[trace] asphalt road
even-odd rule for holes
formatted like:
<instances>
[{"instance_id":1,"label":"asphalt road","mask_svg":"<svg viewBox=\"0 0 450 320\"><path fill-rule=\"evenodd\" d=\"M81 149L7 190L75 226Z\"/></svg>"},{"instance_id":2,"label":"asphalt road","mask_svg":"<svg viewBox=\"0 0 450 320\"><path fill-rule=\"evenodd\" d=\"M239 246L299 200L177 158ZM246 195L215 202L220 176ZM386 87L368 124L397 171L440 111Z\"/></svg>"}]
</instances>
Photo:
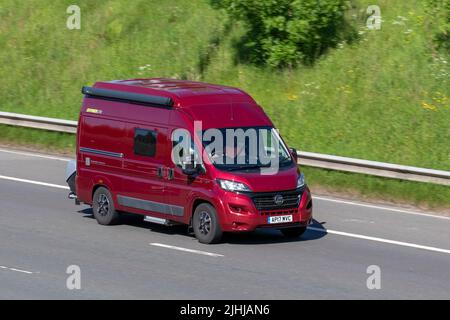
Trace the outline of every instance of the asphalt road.
<instances>
[{"instance_id":1,"label":"asphalt road","mask_svg":"<svg viewBox=\"0 0 450 320\"><path fill-rule=\"evenodd\" d=\"M0 299L249 299L430 299L450 299L450 219L405 211L398 208L386 208L368 204L353 203L331 198L315 198L314 215L316 222L300 240L286 241L278 231L261 231L248 235L229 235L219 245L201 245L181 227L164 227L140 221L132 216L126 217L123 225L108 227L97 225L88 206L76 206L68 199L64 181L66 159L47 158L0 149ZM81 273L81 290L69 290L66 285L67 268L72 265L80 266ZM381 288L369 290L367 286L368 267L373 265L380 267Z\"/></svg>"}]
</instances>

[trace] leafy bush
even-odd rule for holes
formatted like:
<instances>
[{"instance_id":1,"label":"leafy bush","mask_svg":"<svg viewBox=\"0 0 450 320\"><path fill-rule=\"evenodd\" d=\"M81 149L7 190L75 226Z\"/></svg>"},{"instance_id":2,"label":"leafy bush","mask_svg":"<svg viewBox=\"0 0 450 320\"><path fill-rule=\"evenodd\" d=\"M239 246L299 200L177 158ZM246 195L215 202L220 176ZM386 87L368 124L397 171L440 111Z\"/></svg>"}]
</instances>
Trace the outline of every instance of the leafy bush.
<instances>
[{"instance_id":1,"label":"leafy bush","mask_svg":"<svg viewBox=\"0 0 450 320\"><path fill-rule=\"evenodd\" d=\"M450 0L426 0L426 9L430 21L435 33L434 39L436 43L438 48L441 48L447 50L447 53L450 53Z\"/></svg>"},{"instance_id":2,"label":"leafy bush","mask_svg":"<svg viewBox=\"0 0 450 320\"><path fill-rule=\"evenodd\" d=\"M335 46L342 38L343 31L347 28L344 16L345 8L343 0L210 0L214 7L224 9L233 17L245 22L248 27L248 32L239 45L241 56L255 63L264 63L274 67L292 66L302 62L307 64L311 63L329 48Z\"/></svg>"}]
</instances>

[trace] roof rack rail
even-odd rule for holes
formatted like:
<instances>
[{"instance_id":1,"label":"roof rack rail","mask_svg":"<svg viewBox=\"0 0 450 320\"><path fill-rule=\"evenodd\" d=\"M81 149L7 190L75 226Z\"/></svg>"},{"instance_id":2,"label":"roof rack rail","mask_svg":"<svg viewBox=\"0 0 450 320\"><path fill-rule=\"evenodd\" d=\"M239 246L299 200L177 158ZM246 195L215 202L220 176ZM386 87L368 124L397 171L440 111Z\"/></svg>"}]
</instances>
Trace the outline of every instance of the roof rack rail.
<instances>
[{"instance_id":1,"label":"roof rack rail","mask_svg":"<svg viewBox=\"0 0 450 320\"><path fill-rule=\"evenodd\" d=\"M141 94L105 89L84 86L82 89L82 93L88 96L125 101L144 104L164 106L167 107L173 107L173 101L170 97L152 96L154 95Z\"/></svg>"}]
</instances>

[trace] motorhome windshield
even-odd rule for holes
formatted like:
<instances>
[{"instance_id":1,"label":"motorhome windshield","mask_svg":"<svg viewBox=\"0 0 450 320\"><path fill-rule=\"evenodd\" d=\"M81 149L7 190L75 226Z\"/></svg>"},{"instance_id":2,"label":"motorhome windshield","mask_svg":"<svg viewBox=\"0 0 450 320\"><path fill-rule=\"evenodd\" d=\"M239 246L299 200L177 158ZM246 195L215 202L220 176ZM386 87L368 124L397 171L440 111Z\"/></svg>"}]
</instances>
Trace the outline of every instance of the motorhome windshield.
<instances>
[{"instance_id":1,"label":"motorhome windshield","mask_svg":"<svg viewBox=\"0 0 450 320\"><path fill-rule=\"evenodd\" d=\"M203 142L206 153L215 167L221 170L230 171L250 170L273 166L275 164L280 167L292 166L293 162L287 148L281 139L276 129L269 127L240 127L238 128L231 128L211 129L203 131Z\"/></svg>"}]
</instances>

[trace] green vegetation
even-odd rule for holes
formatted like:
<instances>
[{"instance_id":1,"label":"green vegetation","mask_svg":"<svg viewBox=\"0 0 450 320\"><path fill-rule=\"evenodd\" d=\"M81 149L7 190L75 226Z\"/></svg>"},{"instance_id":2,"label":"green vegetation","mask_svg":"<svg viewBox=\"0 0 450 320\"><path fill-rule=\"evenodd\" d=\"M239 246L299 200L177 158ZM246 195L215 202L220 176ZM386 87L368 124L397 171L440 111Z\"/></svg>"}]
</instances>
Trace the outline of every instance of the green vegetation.
<instances>
[{"instance_id":1,"label":"green vegetation","mask_svg":"<svg viewBox=\"0 0 450 320\"><path fill-rule=\"evenodd\" d=\"M0 4L0 110L76 120L81 100L80 87L101 80L140 77L173 77L207 81L241 87L250 93L265 109L289 144L302 150L446 170L450 170L450 59L446 51L436 44L440 29L438 20L421 0L354 0L346 15L346 20L359 36L354 42L341 41L310 65L284 69L277 69L250 64L240 57L238 43L249 33L246 24L229 18L223 11L212 8L209 0L181 1L136 0L132 2L120 0L100 1L77 0L82 12L82 30L66 29L66 8L74 2L62 0L50 3L37 0L24 1L2 0ZM411 199L416 202L450 206L449 188L353 175L306 168L310 182L316 185L321 184ZM71 148L75 137L0 126L0 141ZM383 23L380 30L368 31L365 25L367 5L380 5Z\"/></svg>"},{"instance_id":2,"label":"green vegetation","mask_svg":"<svg viewBox=\"0 0 450 320\"><path fill-rule=\"evenodd\" d=\"M69 154L74 154L76 142L75 135L55 132L49 132L37 129L33 129L9 126L4 125L0 125L1 138L0 139L0 144L19 146L24 147L31 147L37 149L44 149L51 152L63 152Z\"/></svg>"},{"instance_id":3,"label":"green vegetation","mask_svg":"<svg viewBox=\"0 0 450 320\"><path fill-rule=\"evenodd\" d=\"M430 20L429 25L435 34L434 39L437 49L444 49L450 52L450 0L426 0L425 4L426 8L426 12L429 16L434 18Z\"/></svg>"},{"instance_id":4,"label":"green vegetation","mask_svg":"<svg viewBox=\"0 0 450 320\"><path fill-rule=\"evenodd\" d=\"M303 167L302 170L306 175L308 184L311 186L312 190L321 193L331 193L335 192L339 195L343 193L360 201L367 199L369 201L381 199L387 202L392 202L400 204L413 204L425 208L440 209L449 210L450 188L445 186L415 182L387 179L383 178L352 173L340 172L308 167Z\"/></svg>"},{"instance_id":5,"label":"green vegetation","mask_svg":"<svg viewBox=\"0 0 450 320\"><path fill-rule=\"evenodd\" d=\"M276 1L266 0L210 0L214 7L225 9L232 17L244 21L248 31L238 42L237 48L241 57L248 61L260 64L265 64L275 67L297 66L300 62L310 64L329 48L334 47L341 41L350 40L354 37L344 18L345 9L344 0L280 0Z\"/></svg>"},{"instance_id":6,"label":"green vegetation","mask_svg":"<svg viewBox=\"0 0 450 320\"><path fill-rule=\"evenodd\" d=\"M359 28L360 40L354 44L341 43L340 48L333 50L310 67L301 67L291 70L277 71L234 62L233 37L239 39L244 30L238 27L218 50L204 76L206 80L239 86L250 92L269 114L290 144L304 150L439 169L450 170L450 102L449 69L448 56L435 54L430 48L433 36L427 32L427 26L421 1L379 1L383 22L381 30L368 31L362 21ZM370 1L360 1L358 7L365 8Z\"/></svg>"},{"instance_id":7,"label":"green vegetation","mask_svg":"<svg viewBox=\"0 0 450 320\"><path fill-rule=\"evenodd\" d=\"M82 97L80 92L82 85L92 85L95 81L152 76L177 77L199 79L199 63L201 54L209 49L210 45L219 34L223 34L225 26L224 18L207 3L202 1L158 0L141 0L137 1L113 0L101 1L81 0L75 2L81 9L81 30L67 30L66 21L69 16L65 11L75 1L65 0L50 2L38 0L29 0L20 2L12 0L0 0L0 86L2 90L0 97L0 110L71 119L77 118Z\"/></svg>"}]
</instances>

